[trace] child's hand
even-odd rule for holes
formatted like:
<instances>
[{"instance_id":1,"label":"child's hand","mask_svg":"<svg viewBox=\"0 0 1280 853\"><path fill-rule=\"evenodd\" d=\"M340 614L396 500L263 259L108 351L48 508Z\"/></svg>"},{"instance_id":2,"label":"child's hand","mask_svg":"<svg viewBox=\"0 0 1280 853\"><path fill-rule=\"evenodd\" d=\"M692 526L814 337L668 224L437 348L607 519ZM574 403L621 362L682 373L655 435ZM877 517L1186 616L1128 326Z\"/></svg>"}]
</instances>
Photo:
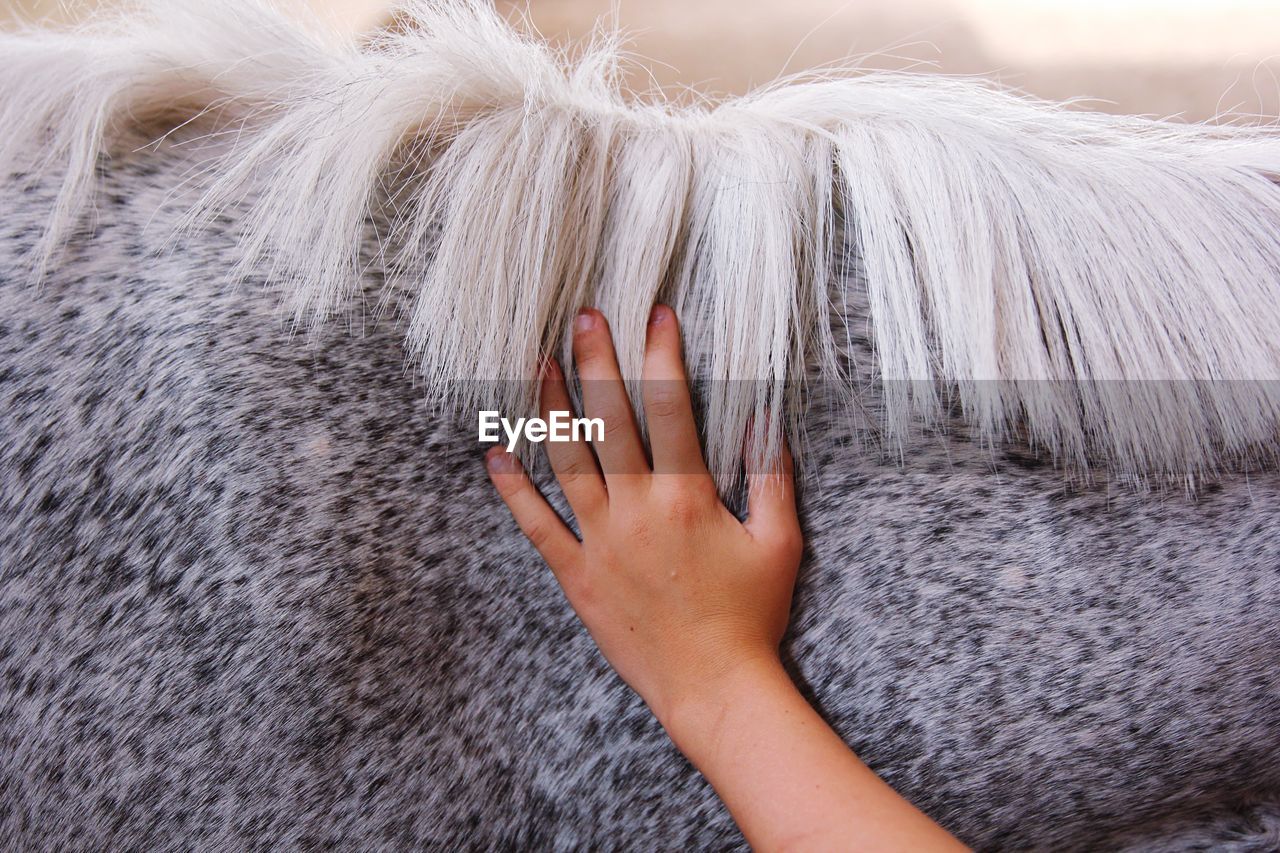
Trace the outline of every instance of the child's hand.
<instances>
[{"instance_id":1,"label":"child's hand","mask_svg":"<svg viewBox=\"0 0 1280 853\"><path fill-rule=\"evenodd\" d=\"M669 307L657 306L650 319L644 366L643 397L653 460L650 465L622 383L607 323L599 312L585 309L575 321L574 352L583 389L585 415L605 420L605 439L593 448L582 442L545 444L558 481L577 518L583 538L580 543L528 480L515 456L496 448L487 457L492 479L523 531L550 565L570 601L608 661L641 696L666 726L682 706L697 705L742 669L776 662L803 545L795 508L790 457L785 452L773 470L749 474L749 516L743 524L722 505L702 457L683 366L678 321ZM543 375L542 414L571 409L563 375L552 362Z\"/></svg>"},{"instance_id":2,"label":"child's hand","mask_svg":"<svg viewBox=\"0 0 1280 853\"><path fill-rule=\"evenodd\" d=\"M582 443L547 443L548 456L582 530L581 544L527 479L514 456L497 449L487 457L492 479L526 535L551 566L567 596L610 664L645 700L678 745L716 789L756 849L958 850L958 842L897 794L859 760L796 690L779 661L777 648L785 628L802 545L794 501L791 462L785 451L773 471L749 473L749 518L742 524L721 504L702 458L681 359L677 319L668 307L657 306L649 324L642 393L652 449L650 467L621 380L607 324L598 311L582 311L575 325L574 347L587 415L605 420L605 437L591 448ZM550 363L542 380L543 415L571 408L562 374Z\"/></svg>"}]
</instances>

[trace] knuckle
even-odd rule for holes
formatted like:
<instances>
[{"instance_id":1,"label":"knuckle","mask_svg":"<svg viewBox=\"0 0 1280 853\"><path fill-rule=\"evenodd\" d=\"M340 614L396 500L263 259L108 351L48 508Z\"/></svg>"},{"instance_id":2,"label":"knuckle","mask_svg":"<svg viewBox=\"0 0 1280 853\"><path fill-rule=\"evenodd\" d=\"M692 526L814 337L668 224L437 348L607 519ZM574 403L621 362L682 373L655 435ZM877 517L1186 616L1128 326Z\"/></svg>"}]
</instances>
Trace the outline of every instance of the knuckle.
<instances>
[{"instance_id":1,"label":"knuckle","mask_svg":"<svg viewBox=\"0 0 1280 853\"><path fill-rule=\"evenodd\" d=\"M696 505L703 511L719 501L719 496L715 485L709 476L696 476L684 475L677 477L673 491L675 499L682 499Z\"/></svg>"},{"instance_id":2,"label":"knuckle","mask_svg":"<svg viewBox=\"0 0 1280 853\"><path fill-rule=\"evenodd\" d=\"M683 527L691 524L700 514L697 508L687 501L683 500L677 500L669 504L667 510L667 516L669 520L675 524Z\"/></svg>"},{"instance_id":3,"label":"knuckle","mask_svg":"<svg viewBox=\"0 0 1280 853\"><path fill-rule=\"evenodd\" d=\"M718 490L710 475L705 474L693 477L686 483L686 488L698 496L707 504L715 504L719 502L720 498Z\"/></svg>"},{"instance_id":4,"label":"knuckle","mask_svg":"<svg viewBox=\"0 0 1280 853\"><path fill-rule=\"evenodd\" d=\"M685 527L691 526L699 522L705 515L708 504L704 495L694 488L683 487L674 491L665 503L665 516L668 521L678 526Z\"/></svg>"},{"instance_id":5,"label":"knuckle","mask_svg":"<svg viewBox=\"0 0 1280 853\"><path fill-rule=\"evenodd\" d=\"M574 458L564 463L558 472L557 477L563 489L572 488L581 483L593 472L589 469L586 461L579 458Z\"/></svg>"},{"instance_id":6,"label":"knuckle","mask_svg":"<svg viewBox=\"0 0 1280 853\"><path fill-rule=\"evenodd\" d=\"M618 407L611 407L602 411L595 415L603 421L603 435L606 440L617 435L630 427L630 417Z\"/></svg>"},{"instance_id":7,"label":"knuckle","mask_svg":"<svg viewBox=\"0 0 1280 853\"><path fill-rule=\"evenodd\" d=\"M789 530L777 535L771 544L780 558L790 561L797 561L802 558L804 547L803 538L799 530Z\"/></svg>"},{"instance_id":8,"label":"knuckle","mask_svg":"<svg viewBox=\"0 0 1280 853\"><path fill-rule=\"evenodd\" d=\"M593 333L587 333L575 336L573 344L574 355L578 368L590 368L600 364L605 354L604 349Z\"/></svg>"},{"instance_id":9,"label":"knuckle","mask_svg":"<svg viewBox=\"0 0 1280 853\"><path fill-rule=\"evenodd\" d=\"M539 550L550 541L552 533L550 526L548 524L538 521L528 522L521 525L521 530L532 545Z\"/></svg>"},{"instance_id":10,"label":"knuckle","mask_svg":"<svg viewBox=\"0 0 1280 853\"><path fill-rule=\"evenodd\" d=\"M681 412L683 401L682 396L677 390L670 388L652 389L645 402L646 414L651 418L661 419L674 417Z\"/></svg>"}]
</instances>

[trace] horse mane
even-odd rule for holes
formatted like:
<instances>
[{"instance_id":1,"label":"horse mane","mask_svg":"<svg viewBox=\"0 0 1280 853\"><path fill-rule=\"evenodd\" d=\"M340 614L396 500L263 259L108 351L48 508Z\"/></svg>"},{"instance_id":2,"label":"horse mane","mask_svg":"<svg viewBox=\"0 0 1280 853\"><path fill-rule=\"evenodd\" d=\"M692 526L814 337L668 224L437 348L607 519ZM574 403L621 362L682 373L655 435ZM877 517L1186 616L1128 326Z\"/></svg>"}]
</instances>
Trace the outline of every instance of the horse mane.
<instances>
[{"instance_id":1,"label":"horse mane","mask_svg":"<svg viewBox=\"0 0 1280 853\"><path fill-rule=\"evenodd\" d=\"M30 29L0 37L0 169L4 174L59 175L60 188L31 261L38 280L79 222L93 211L96 163L145 131L157 135L198 119L223 136L181 223L191 230L243 203L240 277L267 270L295 323L318 323L336 313L360 288L368 221L376 207L389 211L390 230L377 243L389 285L408 296L407 348L433 396L461 409L528 410L540 359L561 353L576 309L593 303L608 314L626 375L638 377L648 310L659 299L677 307L692 362L707 384L702 403L709 462L722 486L735 479L744 450L768 455L796 424L806 374L857 393L841 354L841 287L832 283L845 241L865 284L875 372L884 387L883 431L895 440L958 409L979 439L995 443L1017 432L1062 463L1189 483L1230 463L1273 453L1280 413L1273 383L1280 378L1280 133L1275 126L1198 125L1098 114L1036 100L967 78L836 71L778 82L741 98L683 105L637 98L622 87L618 37L605 32L572 53L517 31L481 0L408 3L396 26L366 41L343 40L258 3L164 0L63 33ZM770 426L744 438L751 420Z\"/></svg>"}]
</instances>

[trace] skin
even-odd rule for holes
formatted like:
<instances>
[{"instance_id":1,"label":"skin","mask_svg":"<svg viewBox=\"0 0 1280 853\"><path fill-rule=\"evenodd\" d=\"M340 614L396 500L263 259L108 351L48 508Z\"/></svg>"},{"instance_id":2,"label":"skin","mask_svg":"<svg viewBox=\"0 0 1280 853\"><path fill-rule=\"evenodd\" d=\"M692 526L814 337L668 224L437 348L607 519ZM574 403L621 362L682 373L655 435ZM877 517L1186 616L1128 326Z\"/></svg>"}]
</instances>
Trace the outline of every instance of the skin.
<instances>
[{"instance_id":1,"label":"skin","mask_svg":"<svg viewBox=\"0 0 1280 853\"><path fill-rule=\"evenodd\" d=\"M771 467L749 466L749 517L741 523L720 501L702 456L683 365L678 324L671 308L655 306L648 328L642 395L651 443L647 454L623 386L606 319L599 312L585 308L575 320L574 353L583 390L584 415L605 420L603 442L549 442L545 445L559 483L580 525L581 542L540 494L514 456L497 447L486 456L490 476L517 523L550 566L570 602L610 665L639 693L675 743L712 784L751 844L760 849L945 850L964 846L876 776L806 702L785 671L778 657L803 546L794 497L792 460L786 449ZM542 377L542 415L572 409L561 370L549 361Z\"/></svg>"}]
</instances>

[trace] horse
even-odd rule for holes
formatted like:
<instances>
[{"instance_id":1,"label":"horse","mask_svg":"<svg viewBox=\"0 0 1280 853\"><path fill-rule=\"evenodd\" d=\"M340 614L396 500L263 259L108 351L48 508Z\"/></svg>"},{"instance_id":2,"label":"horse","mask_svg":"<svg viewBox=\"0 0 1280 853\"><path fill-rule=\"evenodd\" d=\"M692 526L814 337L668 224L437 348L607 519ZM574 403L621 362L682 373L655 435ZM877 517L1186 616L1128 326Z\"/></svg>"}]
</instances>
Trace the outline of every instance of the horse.
<instances>
[{"instance_id":1,"label":"horse","mask_svg":"<svg viewBox=\"0 0 1280 853\"><path fill-rule=\"evenodd\" d=\"M625 375L636 378L648 307L666 300L681 316L709 465L727 501L740 499L742 457L796 447L805 553L783 655L806 696L874 771L968 844L984 849L1273 849L1280 841L1280 484L1275 468L1280 362L1280 134L1271 125L1192 125L1090 114L965 80L906 74L814 74L720 103L633 100L619 87L617 41L606 33L574 55L554 50L472 0L409 3L396 27L366 42L345 42L260 4L165 1L64 32L28 30L0 38L0 756L0 827L20 848L740 848L745 844L713 792L604 661L485 481L475 411L528 412L538 361L561 353L573 312L590 303L610 317ZM561 511L545 465L534 474Z\"/></svg>"}]
</instances>

